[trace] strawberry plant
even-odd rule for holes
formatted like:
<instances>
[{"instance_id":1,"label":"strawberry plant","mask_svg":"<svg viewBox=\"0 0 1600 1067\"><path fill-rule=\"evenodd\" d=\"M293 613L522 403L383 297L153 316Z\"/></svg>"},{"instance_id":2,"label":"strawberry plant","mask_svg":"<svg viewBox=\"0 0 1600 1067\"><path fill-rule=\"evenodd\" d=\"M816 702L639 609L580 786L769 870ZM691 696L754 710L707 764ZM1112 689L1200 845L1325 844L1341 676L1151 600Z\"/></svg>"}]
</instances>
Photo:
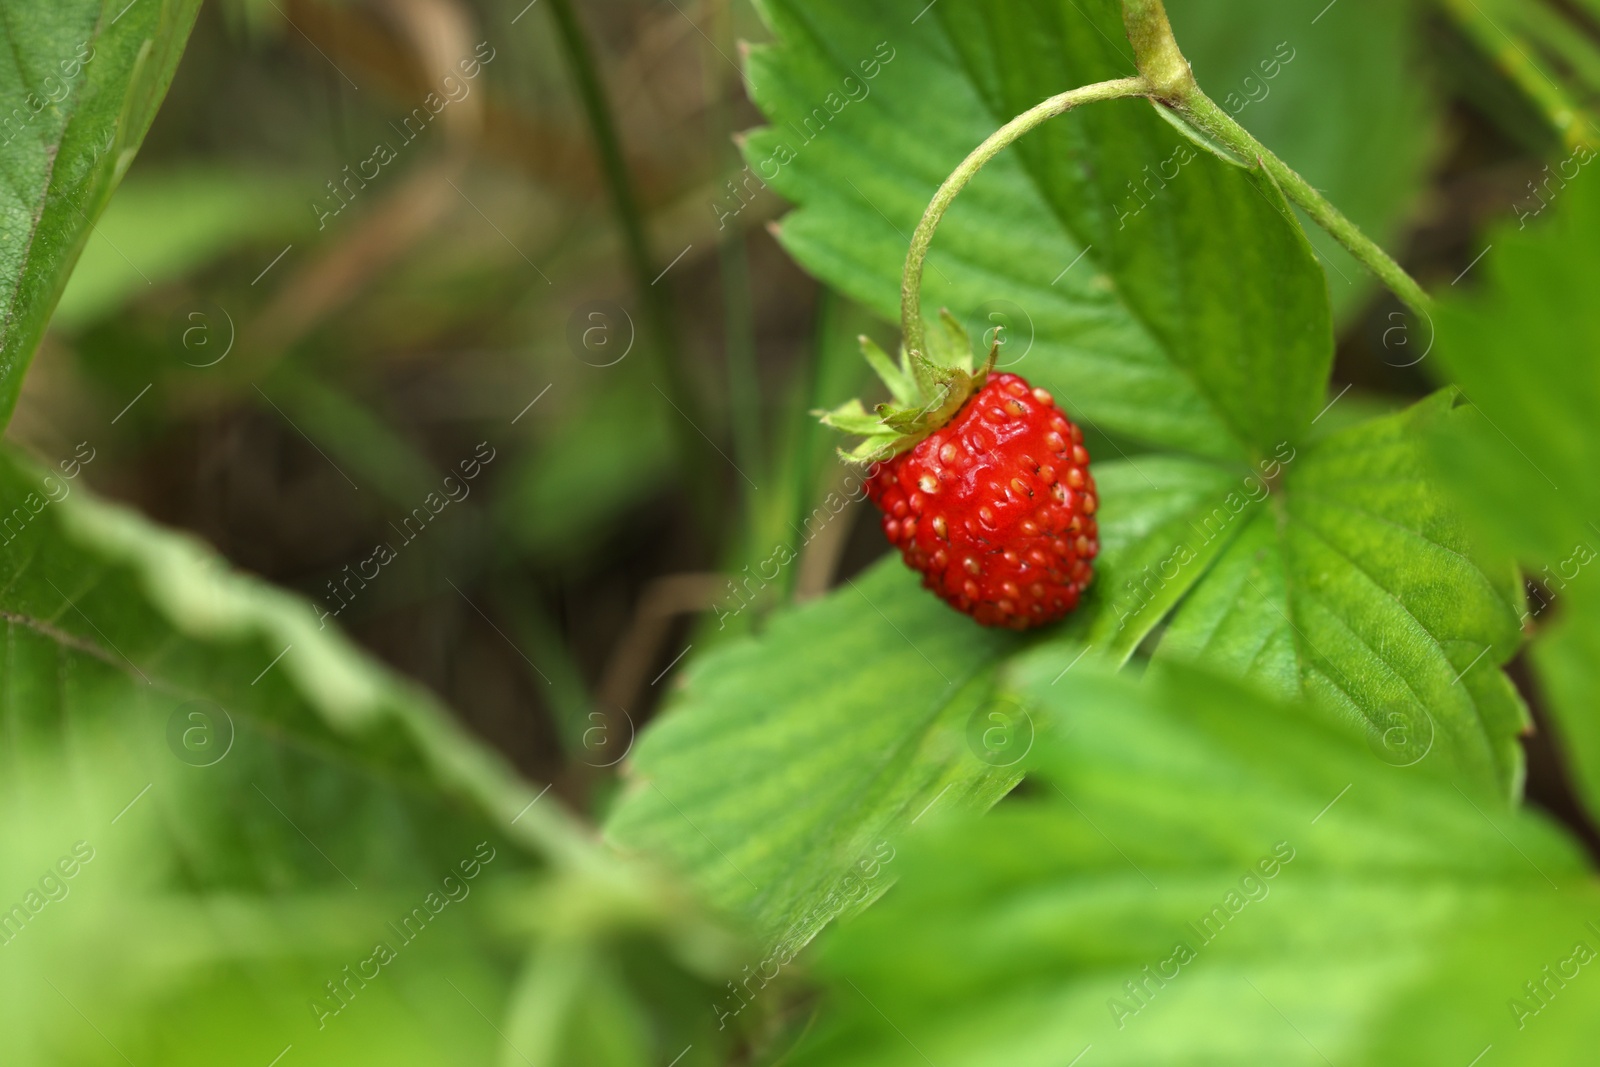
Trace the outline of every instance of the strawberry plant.
<instances>
[{"instance_id":1,"label":"strawberry plant","mask_svg":"<svg viewBox=\"0 0 1600 1067\"><path fill-rule=\"evenodd\" d=\"M1447 388L1403 411L1350 419L1326 387L1333 350L1327 281L1290 200L1384 280L1412 310L1404 328L1426 335L1435 319L1430 298L1341 214L1195 89L1158 4L939 6L914 38L889 13L773 2L764 7L778 40L751 56L751 90L772 122L744 142L750 161L786 160L771 182L799 207L783 220L779 240L806 268L886 315L900 312L910 361L920 352L920 257L931 246L928 291L973 329L986 302L1004 296L1025 306L1035 329L1020 370L1111 447L1095 446L1101 551L1094 582L1070 620L1031 639L984 638L931 603L893 564L690 668L683 695L637 750L635 785L609 824L614 841L669 854L721 905L743 913L780 943L807 940L832 914L861 906L830 891L880 839L897 840L932 811L981 813L1016 784L1021 768L967 743L967 723L993 721L1018 761L1036 731L1063 760L1038 797L925 845L900 873L913 882L833 941L834 1027L802 1048L817 1062L1065 1062L1088 1050L1126 1062L1470 1061L1488 1045L1537 1060L1514 1000L1538 937L1506 924L1527 891L1593 894L1570 843L1540 863L1503 830L1521 797L1526 706L1500 668L1519 648L1522 589L1503 552L1487 550L1431 462L1441 439L1499 453L1459 393ZM1371 856L1301 848L1306 911L1234 942L1204 980L1140 970L1202 949L1181 920L1202 917L1213 895L1231 919L1259 855L1318 830L1320 811L1371 778L1373 789L1417 788L1431 798L1377 802L1403 823L1435 803L1467 834L1497 841L1449 850L1465 867L1429 891L1387 860L1421 855L1377 829L1354 834ZM1279 790L1318 774L1336 759L1331 742L1267 743L1267 720L1339 724L1357 766L1313 806L1270 792L1240 801L1245 773L1225 769L1224 753L1260 760ZM904 82L876 86L878 105L839 114L827 147L790 143L856 53L892 37ZM1178 725L1211 705L1228 740L1122 736L1111 750L1083 749L1085 718L1128 716L1148 698ZM1408 1018L1481 1009L1471 1036L1415 1038ZM1395 892L1354 891L1356 917L1322 914L1358 870ZM1583 1007L1571 1003L1547 1033L1548 1049L1577 1048ZM1401 936L1390 921L1458 892L1473 920L1444 906ZM1090 680L1140 663L1159 698ZM1196 667L1299 709L1272 712L1239 689L1209 691ZM1556 925L1592 945L1581 904ZM1170 750L1204 785L1149 762ZM830 419L847 430L870 430L855 407ZM1120 1037L1147 1004L1153 1017L1142 1037ZM1505 863L1503 897L1482 862ZM1520 502L1500 499L1497 515L1524 515ZM1010 156L972 146L1017 141ZM1219 1008L1238 1025L1206 1027ZM1368 967L1397 986L1357 979Z\"/></svg>"},{"instance_id":2,"label":"strawberry plant","mask_svg":"<svg viewBox=\"0 0 1600 1067\"><path fill-rule=\"evenodd\" d=\"M1518 633L1514 574L1480 555L1426 465L1428 438L1461 418L1448 393L1390 415L1331 428L1323 418L1332 341L1325 277L1274 176L1188 145L1173 109L1137 98L1088 105L1017 143L1017 159L1000 154L954 205L938 234L958 253L931 273L929 288L959 319L993 296L993 278L1007 279L1013 297L1037 292L1027 375L1092 430L1139 443L1139 455L1096 448L1101 554L1083 606L1050 642L1120 665L1144 647L1152 660L1206 661L1280 695L1329 703L1379 737L1427 744L1430 760L1476 795L1504 802L1517 791L1524 708L1498 667L1515 649ZM668 843L727 903L751 904L780 925L868 847L935 798L985 806L1012 785L1012 773L972 762L958 731L993 691L995 674L1022 644L978 641L883 564L884 573L835 594L824 628L829 662L861 637L844 618L881 637L861 650L858 678L830 668L820 691L773 683L800 635L774 627L761 650L740 649L741 665L689 676L685 705L640 746L636 766L651 783L613 816L618 839ZM908 41L895 60L926 74L877 90L885 108L918 108L893 135L867 111L855 116L868 127L838 150L873 165L844 184L812 176L831 160L798 154L775 181L801 207L782 224L786 247L830 281L878 307L897 307L904 245L895 236L922 215L938 164L911 171L932 150L869 151L873 137L947 144L957 158L1052 86L1091 82L1120 97L1148 90L1130 78L1119 82L1121 15L1103 4L1097 22L1043 8L1012 20L954 4L920 52ZM775 153L809 96L826 94L830 68L802 42L821 36L863 47L888 31L852 16L818 29L774 6L775 46L751 56L754 94L780 124L752 134L745 151L758 159ZM714 788L670 799L669 782L700 783L735 751L767 754L760 797ZM1177 148L1195 157L1125 225L1107 206ZM790 721L804 731L832 732L827 744L855 748L875 770L834 775L836 757L784 739ZM1082 257L1104 270L1016 278L1026 262L1070 264ZM820 862L797 845L825 827L832 860ZM684 813L710 835L743 842L725 856L686 824ZM1022 39L1061 24L1046 56ZM961 48L962 79L946 73ZM813 74L791 89L795 69Z\"/></svg>"},{"instance_id":3,"label":"strawberry plant","mask_svg":"<svg viewBox=\"0 0 1600 1067\"><path fill-rule=\"evenodd\" d=\"M199 0L59 0L4 20L1 218L0 422L16 417L0 470L0 1008L9 1059L21 1064L989 1064L1581 1064L1600 1037L1600 741L1597 444L1600 192L1591 173L1600 7L1571 4L1178 2L1155 0L941 0L928 6L759 0L739 72L762 123L737 138L747 177L711 206L718 234L777 194L776 243L825 293L803 386L766 412L762 366L733 343L750 309L728 290L727 418L720 418L652 253L639 158L626 155L585 24L568 0L548 0L544 34L566 65L599 169L567 182L610 205L641 316L580 286L581 225L550 238L549 276L500 225L460 146L554 134L475 94L516 64L531 12L423 2L345 52L361 4L232 5L226 25L300 35L330 85L413 85L417 72L385 51L410 35L451 74L420 99L444 146L430 164L362 147L340 155L412 172L340 172L296 230L279 229L273 180L166 176L120 194L198 24ZM304 440L328 485L418 506L341 569L285 589L127 506L129 434L161 435L149 390L172 410L251 390ZM515 405L442 472L344 383L340 348L370 334L427 341L496 287L466 245L410 259L400 294L360 304L363 276L459 200L522 279L510 319L572 295L556 329L576 357L543 389L586 387L533 451L513 445L545 391ZM351 640L363 613L404 600L397 575L471 569L455 596L522 662L554 724L533 763L474 718ZM1393 254L1438 151L1439 97L1453 85L1545 158L1536 211L1505 206L1460 275L1416 279ZM678 540L710 539L737 607L692 573L656 583L590 692L579 635L518 600L517 559L557 572L669 548L636 500L664 479L685 502ZM191 312L175 320L186 380L154 358L142 326L106 327L107 310L155 298L118 280L118 257L153 291L233 248L295 238L228 296L238 307L300 241L324 250L214 355ZM133 401L64 448L45 447L64 349ZM1405 399L1333 384L1376 315L1378 346L1424 395ZM659 639L677 600L702 616L661 673L629 649ZM838 567L860 499L877 507L859 567ZM715 68L735 15L713 3L703 35ZM1446 42L1437 72L1413 63L1420 25ZM732 90L719 67L706 123L730 125ZM341 505L319 488L296 506L333 527ZM740 276L748 249L720 243L724 276ZM496 42L461 45L480 17Z\"/></svg>"}]
</instances>

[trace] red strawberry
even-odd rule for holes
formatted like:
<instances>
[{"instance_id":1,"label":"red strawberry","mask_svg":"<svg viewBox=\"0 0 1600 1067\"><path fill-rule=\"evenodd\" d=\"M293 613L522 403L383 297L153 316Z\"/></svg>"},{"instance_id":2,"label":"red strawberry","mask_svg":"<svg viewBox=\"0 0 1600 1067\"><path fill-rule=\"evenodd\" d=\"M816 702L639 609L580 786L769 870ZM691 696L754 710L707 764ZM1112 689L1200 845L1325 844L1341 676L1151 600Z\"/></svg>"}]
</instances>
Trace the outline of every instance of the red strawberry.
<instances>
[{"instance_id":1,"label":"red strawberry","mask_svg":"<svg viewBox=\"0 0 1600 1067\"><path fill-rule=\"evenodd\" d=\"M1023 629L1057 620L1075 607L1092 574L1091 561L1097 553L1096 492L1080 430L1063 415L1047 391L1033 388L1016 374L993 374L952 420L909 450L880 465L867 483L867 493L883 512L883 530L911 567L922 574L925 586L982 624Z\"/></svg>"},{"instance_id":2,"label":"red strawberry","mask_svg":"<svg viewBox=\"0 0 1600 1067\"><path fill-rule=\"evenodd\" d=\"M1091 562L1098 552L1097 497L1081 432L1057 407L1050 394L1012 373L991 374L999 344L992 348L985 366L974 374L965 331L946 312L944 337L934 336L934 359L910 351L898 366L863 337L864 353L892 391L898 405L880 404L873 416L855 400L824 416L825 423L867 437L846 459L873 465L866 492L883 512L884 532L929 589L982 624L1023 629L1058 620L1075 607L1092 574Z\"/></svg>"}]
</instances>

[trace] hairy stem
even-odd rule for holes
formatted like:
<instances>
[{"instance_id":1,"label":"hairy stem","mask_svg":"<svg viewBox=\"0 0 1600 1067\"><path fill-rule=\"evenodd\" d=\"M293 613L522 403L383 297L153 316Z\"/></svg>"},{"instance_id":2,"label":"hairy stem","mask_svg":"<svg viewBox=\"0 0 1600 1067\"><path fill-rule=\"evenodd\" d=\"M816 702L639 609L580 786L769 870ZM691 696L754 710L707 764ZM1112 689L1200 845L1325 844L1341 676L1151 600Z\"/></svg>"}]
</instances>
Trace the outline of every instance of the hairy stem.
<instances>
[{"instance_id":1,"label":"hairy stem","mask_svg":"<svg viewBox=\"0 0 1600 1067\"><path fill-rule=\"evenodd\" d=\"M1297 205L1390 288L1392 292L1414 311L1425 315L1432 299L1413 278L1383 249L1300 175L1267 149L1206 95L1197 92L1194 97L1173 106L1193 125L1246 160L1251 160L1273 178L1289 200Z\"/></svg>"},{"instance_id":2,"label":"hairy stem","mask_svg":"<svg viewBox=\"0 0 1600 1067\"><path fill-rule=\"evenodd\" d=\"M1301 176L1270 151L1201 91L1176 44L1161 0L1123 0L1124 20L1139 70L1150 85L1153 101L1178 113L1193 126L1272 177L1290 201L1296 204L1378 277L1413 310L1424 315L1432 300L1401 266Z\"/></svg>"},{"instance_id":3,"label":"hairy stem","mask_svg":"<svg viewBox=\"0 0 1600 1067\"><path fill-rule=\"evenodd\" d=\"M1096 83L1053 96L1015 117L982 142L944 181L934 195L911 238L902 278L902 327L905 346L909 351L925 353L925 337L920 308L920 290L925 260L936 228L950 205L971 179L989 160L1025 133L1049 119L1086 103L1148 94L1151 86L1142 76Z\"/></svg>"},{"instance_id":4,"label":"hairy stem","mask_svg":"<svg viewBox=\"0 0 1600 1067\"><path fill-rule=\"evenodd\" d=\"M1134 49L1136 65L1140 73L1150 84L1154 94L1164 97L1179 96L1198 91L1190 66L1179 50L1166 15L1162 0L1123 0L1124 28Z\"/></svg>"}]
</instances>

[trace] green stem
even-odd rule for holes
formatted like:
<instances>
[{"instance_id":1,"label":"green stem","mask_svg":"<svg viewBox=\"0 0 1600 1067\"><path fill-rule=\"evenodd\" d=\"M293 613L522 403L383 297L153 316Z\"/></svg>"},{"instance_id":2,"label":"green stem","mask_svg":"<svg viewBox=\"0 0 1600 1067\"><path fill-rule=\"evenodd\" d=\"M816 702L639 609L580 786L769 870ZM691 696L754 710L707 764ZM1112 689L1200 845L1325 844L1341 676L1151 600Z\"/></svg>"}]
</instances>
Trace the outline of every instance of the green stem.
<instances>
[{"instance_id":1,"label":"green stem","mask_svg":"<svg viewBox=\"0 0 1600 1067\"><path fill-rule=\"evenodd\" d=\"M1150 95L1158 107L1164 105L1179 113L1185 120L1245 160L1250 161L1273 178L1289 200L1296 204L1378 277L1415 312L1425 315L1432 299L1404 269L1300 175L1282 161L1201 91L1176 44L1161 0L1123 0L1124 20L1139 70L1152 88Z\"/></svg>"},{"instance_id":2,"label":"green stem","mask_svg":"<svg viewBox=\"0 0 1600 1067\"><path fill-rule=\"evenodd\" d=\"M1510 37L1491 16L1470 0L1441 0L1441 6L1462 31L1543 114L1568 148L1594 145L1597 141L1596 130L1586 110L1537 66L1519 40L1525 29L1535 29L1532 25L1512 23L1510 31L1517 37ZM1578 26L1563 26L1555 12L1531 3L1510 13L1515 17L1526 15L1534 19L1542 13L1548 45L1560 50L1570 47L1583 48L1585 41Z\"/></svg>"},{"instance_id":3,"label":"green stem","mask_svg":"<svg viewBox=\"0 0 1600 1067\"><path fill-rule=\"evenodd\" d=\"M1378 277L1415 312L1425 315L1432 302L1425 290L1383 249L1300 175L1267 149L1207 96L1197 91L1191 99L1171 105L1189 122L1244 159L1251 160L1272 177L1290 201L1305 210L1309 216Z\"/></svg>"},{"instance_id":4,"label":"green stem","mask_svg":"<svg viewBox=\"0 0 1600 1067\"><path fill-rule=\"evenodd\" d=\"M1124 25L1129 40L1134 48L1136 65L1141 75L1150 83L1155 93L1164 96L1179 95L1198 90L1188 63L1177 46L1161 0L1123 0Z\"/></svg>"},{"instance_id":5,"label":"green stem","mask_svg":"<svg viewBox=\"0 0 1600 1067\"><path fill-rule=\"evenodd\" d=\"M680 456L686 471L712 469L717 460L698 427L709 424L693 392L679 349L676 319L667 290L658 285L642 215L607 98L588 41L569 0L550 0L550 10L581 102L592 131L608 191L622 231L628 262L644 309L670 399L680 410L684 418L672 420ZM685 480L696 505L696 516L705 534L711 535L720 512L715 480L691 476Z\"/></svg>"},{"instance_id":6,"label":"green stem","mask_svg":"<svg viewBox=\"0 0 1600 1067\"><path fill-rule=\"evenodd\" d=\"M1037 125L1082 104L1134 96L1148 96L1154 104L1174 110L1191 125L1271 177L1289 200L1301 208L1417 313L1426 316L1432 299L1405 270L1308 182L1275 155L1201 91L1173 35L1161 0L1122 0L1127 36L1133 45L1139 76L1096 83L1053 96L1011 120L980 144L939 187L911 239L902 279L902 328L905 347L909 352L924 353L925 336L920 307L920 289L924 264L935 229L952 202L972 178L996 154Z\"/></svg>"},{"instance_id":7,"label":"green stem","mask_svg":"<svg viewBox=\"0 0 1600 1067\"><path fill-rule=\"evenodd\" d=\"M567 57L576 88L593 133L607 187L620 223L631 267L647 293L652 279L652 263L643 223L605 91L600 81L587 39L568 0L550 0L552 15ZM658 342L665 346L670 340L663 336Z\"/></svg>"},{"instance_id":8,"label":"green stem","mask_svg":"<svg viewBox=\"0 0 1600 1067\"><path fill-rule=\"evenodd\" d=\"M977 172L999 152L1030 130L1047 120L1082 104L1148 94L1150 86L1142 76L1096 83L1053 96L1015 117L982 142L945 180L936 192L911 238L902 279L902 327L905 346L910 351L924 353L924 333L920 308L920 290L924 264L935 230L950 205Z\"/></svg>"},{"instance_id":9,"label":"green stem","mask_svg":"<svg viewBox=\"0 0 1600 1067\"><path fill-rule=\"evenodd\" d=\"M762 470L762 397L757 362L754 314L748 251L743 227L730 226L720 231L719 254L725 321L725 346L734 455L742 469ZM729 153L730 161L725 175L732 180L739 174L740 155L733 147L733 107L742 94L740 76L722 61L722 52L736 50L729 0L714 0L708 5L712 26L708 52L703 51L709 96L708 121L714 143L712 154ZM747 498L746 517L753 516L755 509Z\"/></svg>"},{"instance_id":10,"label":"green stem","mask_svg":"<svg viewBox=\"0 0 1600 1067\"><path fill-rule=\"evenodd\" d=\"M1516 9L1522 21L1520 29L1535 44L1544 48L1554 60L1570 68L1573 82L1580 86L1600 87L1600 48L1593 39L1563 13L1541 3L1532 3ZM1591 125L1585 116L1584 126Z\"/></svg>"}]
</instances>

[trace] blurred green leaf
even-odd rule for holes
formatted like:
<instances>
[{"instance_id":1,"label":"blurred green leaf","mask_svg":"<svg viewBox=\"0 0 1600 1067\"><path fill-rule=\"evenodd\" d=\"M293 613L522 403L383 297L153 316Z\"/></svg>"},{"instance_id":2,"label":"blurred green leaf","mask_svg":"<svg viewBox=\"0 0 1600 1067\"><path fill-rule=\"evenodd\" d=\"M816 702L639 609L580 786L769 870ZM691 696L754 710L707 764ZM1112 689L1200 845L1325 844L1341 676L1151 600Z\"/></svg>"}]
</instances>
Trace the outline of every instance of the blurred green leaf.
<instances>
[{"instance_id":1,"label":"blurred green leaf","mask_svg":"<svg viewBox=\"0 0 1600 1067\"><path fill-rule=\"evenodd\" d=\"M0 615L4 620L0 818L28 828L0 843L0 1019L25 1063L217 1063L247 1054L266 1063L292 1045L297 1063L485 1063L495 1057L517 966L528 948L558 933L615 970L618 997L638 968L612 956L616 940L631 939L650 970L667 972L706 1008L659 1029L648 1005L627 1008L650 1018L654 1057L686 1029L714 1063L713 977L730 968L730 944L668 885L615 863L547 799L471 738L427 696L373 664L296 598L231 572L199 545L90 498L78 480L92 448L44 474L9 453L0 458L5 553L0 554ZM72 888L86 891L41 906L29 893L78 840L99 853ZM581 1025L536 1064L591 1064ZM404 924L421 907L420 933Z\"/></svg>"},{"instance_id":2,"label":"blurred green leaf","mask_svg":"<svg viewBox=\"0 0 1600 1067\"><path fill-rule=\"evenodd\" d=\"M319 377L313 369L286 362L278 366L263 388L259 386L249 395L260 402L263 410L285 419L308 434L308 440L345 462L356 477L373 488L392 506L404 512L421 504L430 493L439 496L443 477L457 473L448 467L444 473L412 442L390 425L383 413L374 410L347 389Z\"/></svg>"},{"instance_id":3,"label":"blurred green leaf","mask_svg":"<svg viewBox=\"0 0 1600 1067\"><path fill-rule=\"evenodd\" d=\"M225 750L184 749L190 765L167 746L168 719L188 694L145 684L125 668L13 620L6 625L8 690L0 710L10 739L0 816L17 829L0 842L0 883L7 926L0 933L0 1018L12 1062L42 1065L268 1063L290 1046L303 1063L479 1064L488 1061L498 1041L452 985L493 1011L507 998L514 952L497 948L492 895L530 880L528 863L487 820L236 717ZM216 717L184 726L218 745L225 720Z\"/></svg>"},{"instance_id":4,"label":"blurred green leaf","mask_svg":"<svg viewBox=\"0 0 1600 1067\"><path fill-rule=\"evenodd\" d=\"M1574 979L1521 1031L1508 1002L1529 998L1522 983L1545 981L1544 965L1571 959L1577 941L1600 959L1600 890L1574 844L1537 817L1481 807L1447 780L1388 765L1356 733L1309 708L1269 704L1247 688L1187 669L1156 667L1139 683L1085 666L1060 676L1067 654L1052 650L1031 656L1013 672L1017 688L1041 719L1035 790L978 820L963 819L910 849L895 895L834 931L822 947L821 970L830 981L821 1022L790 1063L842 1065L1064 1064L1079 1056L1098 1064L1467 1064L1493 1043L1495 1062L1568 1063L1596 1037L1600 983Z\"/></svg>"},{"instance_id":5,"label":"blurred green leaf","mask_svg":"<svg viewBox=\"0 0 1600 1067\"><path fill-rule=\"evenodd\" d=\"M101 658L180 693L193 693L221 703L235 719L254 718L313 747L332 749L403 780L445 790L495 816L512 817L536 794L499 759L469 739L433 701L358 654L332 623L289 594L227 571L223 562L188 537L159 530L130 513L93 500L69 474L82 477L82 460L93 462L95 451L90 445L45 474L10 455L0 456L0 498L10 506L3 523L7 551L0 556L0 605L14 624L31 626L68 644L94 650ZM551 805L533 809L518 822L519 837L534 847L574 859L584 854L580 833Z\"/></svg>"},{"instance_id":6,"label":"blurred green leaf","mask_svg":"<svg viewBox=\"0 0 1600 1067\"><path fill-rule=\"evenodd\" d=\"M0 338L0 424L10 418L24 373L76 260L116 185L126 171L168 87L199 7L199 0L154 0L121 6L116 0L29 0L0 25L0 97L15 104L0 125L6 136L0 183L0 285L4 326Z\"/></svg>"},{"instance_id":7,"label":"blurred green leaf","mask_svg":"<svg viewBox=\"0 0 1600 1067\"><path fill-rule=\"evenodd\" d=\"M151 173L137 172L121 187L96 225L97 238L84 248L50 323L57 328L78 329L118 309L124 302L156 285L184 277L238 247L307 230L305 204L285 179L252 171L233 171L199 166ZM130 249L131 260L120 253Z\"/></svg>"},{"instance_id":8,"label":"blurred green leaf","mask_svg":"<svg viewBox=\"0 0 1600 1067\"><path fill-rule=\"evenodd\" d=\"M1600 310L1590 298L1592 272L1600 262L1600 195L1590 182L1574 182L1544 218L1502 227L1489 234L1488 251L1473 273L1483 290L1442 301L1435 314L1438 338L1435 350L1444 375L1456 383L1480 415L1443 443L1439 456L1462 490L1464 504L1502 548L1535 560L1556 561L1569 556L1577 542L1595 543L1594 523L1600 516L1600 487L1592 475L1600 461L1600 441L1593 432L1593 416L1600 404L1600 370L1592 356L1600 347Z\"/></svg>"},{"instance_id":9,"label":"blurred green leaf","mask_svg":"<svg viewBox=\"0 0 1600 1067\"><path fill-rule=\"evenodd\" d=\"M930 303L984 326L985 302L1010 301L1031 326L1031 349L1007 366L1057 394L1069 412L1109 431L1214 457L1255 459L1305 430L1320 405L1332 354L1326 284L1305 239L1275 187L1192 146L1140 100L1094 105L1044 125L986 168L956 203L940 228L926 279ZM750 53L750 92L774 125L752 132L744 147L753 172L800 206L781 223L780 239L807 269L886 316L895 315L907 238L939 182L991 131L1024 109L1071 86L1134 73L1114 1L1062 4L1049 0L999 6L947 0L909 26L899 12L834 2L802 5L770 0L761 6L779 41Z\"/></svg>"},{"instance_id":10,"label":"blurred green leaf","mask_svg":"<svg viewBox=\"0 0 1600 1067\"><path fill-rule=\"evenodd\" d=\"M1493 231L1477 277L1484 290L1446 300L1437 310L1438 360L1474 406L1452 430L1437 439L1436 457L1486 538L1524 562L1544 586L1523 616L1530 623L1550 610L1560 621L1534 645L1533 661L1550 697L1550 710L1590 812L1600 814L1600 692L1595 683L1595 649L1600 641L1600 591L1592 564L1600 554L1600 490L1594 475L1600 456L1593 420L1600 405L1600 312L1590 294L1600 259L1600 196L1591 182L1576 182L1560 191L1548 217Z\"/></svg>"},{"instance_id":11,"label":"blurred green leaf","mask_svg":"<svg viewBox=\"0 0 1600 1067\"><path fill-rule=\"evenodd\" d=\"M1562 608L1563 616L1533 644L1531 658L1546 696L1559 749L1592 820L1600 817L1600 681L1597 677L1597 666L1600 662L1600 599L1587 590L1584 595L1574 595Z\"/></svg>"}]
</instances>

